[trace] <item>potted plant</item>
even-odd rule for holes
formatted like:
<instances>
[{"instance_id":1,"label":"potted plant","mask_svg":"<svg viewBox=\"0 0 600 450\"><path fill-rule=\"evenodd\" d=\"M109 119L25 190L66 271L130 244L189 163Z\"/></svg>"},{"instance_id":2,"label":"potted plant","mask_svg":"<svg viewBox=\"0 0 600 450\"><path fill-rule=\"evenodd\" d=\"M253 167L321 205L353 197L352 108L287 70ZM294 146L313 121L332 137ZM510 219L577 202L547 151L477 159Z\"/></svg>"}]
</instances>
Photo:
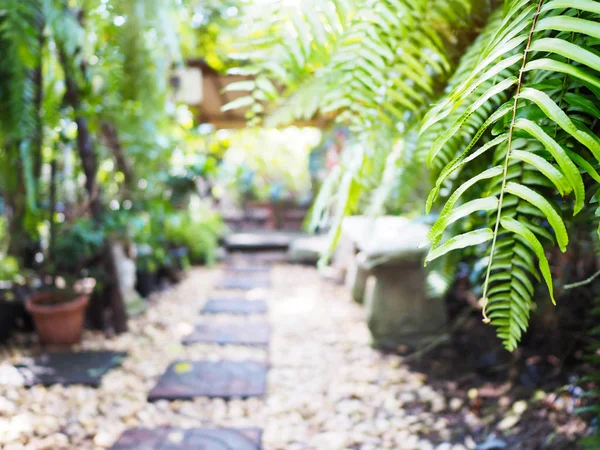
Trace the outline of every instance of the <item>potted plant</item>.
<instances>
[{"instance_id":1,"label":"potted plant","mask_svg":"<svg viewBox=\"0 0 600 450\"><path fill-rule=\"evenodd\" d=\"M142 212L133 213L128 219L127 227L132 243L135 247L136 279L135 288L140 295L145 298L158 289L160 285L159 272L164 260L164 249L166 245L163 234L164 224L163 226L164 207L163 202L154 200L148 202L145 206L147 210Z\"/></svg>"},{"instance_id":2,"label":"potted plant","mask_svg":"<svg viewBox=\"0 0 600 450\"><path fill-rule=\"evenodd\" d=\"M84 323L85 311L89 301L89 295L68 289L51 289L36 292L28 297L26 301L26 308L32 315L36 330L43 343L51 345L72 345L80 341Z\"/></svg>"},{"instance_id":3,"label":"potted plant","mask_svg":"<svg viewBox=\"0 0 600 450\"><path fill-rule=\"evenodd\" d=\"M159 282L157 274L159 265L154 255L153 248L149 245L141 245L137 247L136 264L136 289L142 297L147 297L158 288Z\"/></svg>"},{"instance_id":4,"label":"potted plant","mask_svg":"<svg viewBox=\"0 0 600 450\"><path fill-rule=\"evenodd\" d=\"M56 234L52 233L50 247L49 259L47 264L50 282L43 285L28 297L26 301L26 309L31 313L36 330L40 338L45 344L65 346L75 344L80 340L84 324L86 308L88 304L91 290L81 286L81 282L86 276L92 261L99 253L104 241L104 231L95 225L91 219L78 219L69 224L65 223Z\"/></svg>"},{"instance_id":5,"label":"potted plant","mask_svg":"<svg viewBox=\"0 0 600 450\"><path fill-rule=\"evenodd\" d=\"M169 253L170 258L179 270L186 270L190 264L214 264L219 236L223 230L223 223L219 215L202 203L198 203L194 208L172 214L166 219L164 230L166 239L171 249Z\"/></svg>"}]
</instances>

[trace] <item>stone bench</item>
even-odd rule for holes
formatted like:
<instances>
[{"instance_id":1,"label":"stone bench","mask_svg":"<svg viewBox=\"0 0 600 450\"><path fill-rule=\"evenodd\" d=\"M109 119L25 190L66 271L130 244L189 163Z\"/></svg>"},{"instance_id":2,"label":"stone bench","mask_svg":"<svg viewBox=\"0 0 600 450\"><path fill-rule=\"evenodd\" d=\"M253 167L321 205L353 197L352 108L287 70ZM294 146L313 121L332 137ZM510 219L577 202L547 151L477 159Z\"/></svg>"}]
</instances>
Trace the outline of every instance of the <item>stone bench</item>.
<instances>
[{"instance_id":1,"label":"stone bench","mask_svg":"<svg viewBox=\"0 0 600 450\"><path fill-rule=\"evenodd\" d=\"M348 259L346 280L354 300L358 302L364 302L367 312L367 320L374 346L387 349L395 349L400 345L414 345L425 338L439 333L447 321L445 304L442 298L428 298L426 291L426 272L422 262L428 248L417 248L424 240L430 228L426 225L400 217L385 216L377 219L355 216L345 220L342 229L342 235L347 247L350 242L354 247L355 256L349 256L347 249L345 259Z\"/></svg>"}]
</instances>

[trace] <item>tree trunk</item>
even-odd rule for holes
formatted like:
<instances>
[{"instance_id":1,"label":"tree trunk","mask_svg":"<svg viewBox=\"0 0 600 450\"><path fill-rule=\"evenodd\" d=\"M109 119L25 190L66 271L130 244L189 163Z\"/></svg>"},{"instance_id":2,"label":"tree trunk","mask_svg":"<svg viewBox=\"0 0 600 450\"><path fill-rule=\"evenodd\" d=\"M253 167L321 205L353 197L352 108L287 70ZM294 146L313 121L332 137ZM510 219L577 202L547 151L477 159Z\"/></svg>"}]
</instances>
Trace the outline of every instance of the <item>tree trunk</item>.
<instances>
[{"instance_id":1,"label":"tree trunk","mask_svg":"<svg viewBox=\"0 0 600 450\"><path fill-rule=\"evenodd\" d=\"M116 333L122 333L128 331L128 315L121 289L120 288L118 280L117 267L114 248L116 243L112 238L108 238L107 251L108 255L107 260L107 271L109 275L110 291L109 305L108 304L113 326Z\"/></svg>"},{"instance_id":2,"label":"tree trunk","mask_svg":"<svg viewBox=\"0 0 600 450\"><path fill-rule=\"evenodd\" d=\"M53 261L56 255L55 251L56 233L56 228L55 217L57 200L56 191L56 175L57 165L56 158L53 158L51 163L50 186L50 193L49 230L49 248L48 252L49 254L48 261ZM56 277L55 268L52 268L52 284L55 285Z\"/></svg>"},{"instance_id":3,"label":"tree trunk","mask_svg":"<svg viewBox=\"0 0 600 450\"><path fill-rule=\"evenodd\" d=\"M92 214L98 223L101 220L103 207L100 198L100 192L96 177L97 175L97 160L91 136L88 125L87 119L80 115L76 115L75 121L78 127L77 140L77 147L80 158L86 179L86 189L88 193Z\"/></svg>"},{"instance_id":4,"label":"tree trunk","mask_svg":"<svg viewBox=\"0 0 600 450\"><path fill-rule=\"evenodd\" d=\"M124 174L124 184L129 193L134 187L135 180L133 168L122 149L117 130L114 124L108 121L104 120L101 126L103 136L107 145L113 152L118 170Z\"/></svg>"},{"instance_id":5,"label":"tree trunk","mask_svg":"<svg viewBox=\"0 0 600 450\"><path fill-rule=\"evenodd\" d=\"M43 160L42 150L43 138L43 122L41 113L43 98L43 50L45 43L45 38L43 32L45 25L44 16L40 13L38 20L38 43L39 53L36 66L31 75L35 90L34 104L35 108L35 133L32 139L33 165L33 170L35 178L39 182L41 175ZM39 183L35 190L39 194Z\"/></svg>"},{"instance_id":6,"label":"tree trunk","mask_svg":"<svg viewBox=\"0 0 600 450\"><path fill-rule=\"evenodd\" d=\"M87 322L91 329L103 331L106 329L105 311L106 309L106 302L105 300L109 294L111 286L104 285L95 287L90 298L89 305L86 314Z\"/></svg>"},{"instance_id":7,"label":"tree trunk","mask_svg":"<svg viewBox=\"0 0 600 450\"><path fill-rule=\"evenodd\" d=\"M75 115L75 121L78 127L77 136L77 147L86 180L85 186L89 197L90 206L92 214L97 222L101 220L103 209L100 197L100 190L97 181L97 158L87 120L82 113L81 108L81 91L76 81L73 66L64 49L63 43L57 42L58 50L60 61L64 71L66 88L65 95L65 100L67 104L73 108Z\"/></svg>"}]
</instances>

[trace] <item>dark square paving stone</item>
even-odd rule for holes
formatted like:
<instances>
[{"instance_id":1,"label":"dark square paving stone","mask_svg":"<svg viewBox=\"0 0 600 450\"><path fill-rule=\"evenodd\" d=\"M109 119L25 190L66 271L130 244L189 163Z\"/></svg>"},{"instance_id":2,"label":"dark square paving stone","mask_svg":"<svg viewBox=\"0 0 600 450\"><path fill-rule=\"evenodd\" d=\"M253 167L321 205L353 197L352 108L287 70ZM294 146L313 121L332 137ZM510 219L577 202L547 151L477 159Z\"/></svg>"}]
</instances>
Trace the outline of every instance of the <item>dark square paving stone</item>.
<instances>
[{"instance_id":1,"label":"dark square paving stone","mask_svg":"<svg viewBox=\"0 0 600 450\"><path fill-rule=\"evenodd\" d=\"M265 300L249 300L242 298L213 298L208 299L201 311L201 313L208 314L238 314L242 315L255 314L263 314L267 312L267 306Z\"/></svg>"},{"instance_id":2,"label":"dark square paving stone","mask_svg":"<svg viewBox=\"0 0 600 450\"><path fill-rule=\"evenodd\" d=\"M204 343L215 343L224 345L228 344L239 345L268 345L270 333L270 326L265 323L229 324L225 323L221 324L215 323L210 324L200 324L196 325L195 330L183 340L183 344Z\"/></svg>"},{"instance_id":3,"label":"dark square paving stone","mask_svg":"<svg viewBox=\"0 0 600 450\"><path fill-rule=\"evenodd\" d=\"M288 249L283 250L255 251L247 251L233 252L228 255L227 264L242 265L274 266L272 265L286 262L289 260L288 255Z\"/></svg>"},{"instance_id":4,"label":"dark square paving stone","mask_svg":"<svg viewBox=\"0 0 600 450\"><path fill-rule=\"evenodd\" d=\"M154 401L162 399L171 400L185 400L200 397L222 398L226 399L264 396L266 391L266 382L267 368L266 364L254 361L177 361L170 365L149 394L148 401Z\"/></svg>"},{"instance_id":5,"label":"dark square paving stone","mask_svg":"<svg viewBox=\"0 0 600 450\"><path fill-rule=\"evenodd\" d=\"M245 232L234 233L225 237L224 244L228 250L262 251L275 250L287 250L291 242L298 237L305 236L303 233L275 231L247 231Z\"/></svg>"},{"instance_id":6,"label":"dark square paving stone","mask_svg":"<svg viewBox=\"0 0 600 450\"><path fill-rule=\"evenodd\" d=\"M251 276L258 275L266 275L270 273L271 268L269 265L253 264L241 264L231 264L224 266L225 273L228 275L247 275Z\"/></svg>"},{"instance_id":7,"label":"dark square paving stone","mask_svg":"<svg viewBox=\"0 0 600 450\"><path fill-rule=\"evenodd\" d=\"M245 290L262 289L266 289L271 287L271 281L267 278L263 277L259 278L255 277L237 277L226 277L219 282L216 286L217 289Z\"/></svg>"},{"instance_id":8,"label":"dark square paving stone","mask_svg":"<svg viewBox=\"0 0 600 450\"><path fill-rule=\"evenodd\" d=\"M51 352L35 357L31 363L16 366L24 377L26 386L31 386L39 384L46 385L58 384L67 385L82 384L96 387L100 385L101 379L108 371L120 365L127 354L123 352L103 351L82 351L80 352Z\"/></svg>"},{"instance_id":9,"label":"dark square paving stone","mask_svg":"<svg viewBox=\"0 0 600 450\"><path fill-rule=\"evenodd\" d=\"M160 428L154 429L136 428L125 431L110 450L259 450L261 441L261 429L232 429L228 428L210 429L192 429Z\"/></svg>"}]
</instances>

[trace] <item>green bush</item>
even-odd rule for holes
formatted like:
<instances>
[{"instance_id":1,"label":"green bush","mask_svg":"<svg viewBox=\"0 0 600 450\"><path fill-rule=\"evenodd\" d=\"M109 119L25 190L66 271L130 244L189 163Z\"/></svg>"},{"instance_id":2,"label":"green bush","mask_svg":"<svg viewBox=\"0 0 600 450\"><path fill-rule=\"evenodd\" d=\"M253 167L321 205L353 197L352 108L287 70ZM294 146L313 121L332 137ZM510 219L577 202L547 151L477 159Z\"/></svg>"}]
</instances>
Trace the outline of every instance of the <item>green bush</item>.
<instances>
[{"instance_id":1,"label":"green bush","mask_svg":"<svg viewBox=\"0 0 600 450\"><path fill-rule=\"evenodd\" d=\"M200 208L193 211L189 210L173 213L166 218L164 231L166 239L172 246L182 246L188 249L188 257L191 264L213 264L215 260L219 237L223 230L223 223L220 217L215 212L211 211L207 208Z\"/></svg>"},{"instance_id":2,"label":"green bush","mask_svg":"<svg viewBox=\"0 0 600 450\"><path fill-rule=\"evenodd\" d=\"M58 230L54 247L52 250L51 260L53 264L53 271L58 274L78 276L80 271L89 267L90 262L100 253L104 243L105 231L103 228L97 226L91 218L82 218L69 223L63 224Z\"/></svg>"},{"instance_id":3,"label":"green bush","mask_svg":"<svg viewBox=\"0 0 600 450\"><path fill-rule=\"evenodd\" d=\"M0 258L0 281L14 281L19 273L19 267L17 259L14 257L8 255Z\"/></svg>"}]
</instances>

